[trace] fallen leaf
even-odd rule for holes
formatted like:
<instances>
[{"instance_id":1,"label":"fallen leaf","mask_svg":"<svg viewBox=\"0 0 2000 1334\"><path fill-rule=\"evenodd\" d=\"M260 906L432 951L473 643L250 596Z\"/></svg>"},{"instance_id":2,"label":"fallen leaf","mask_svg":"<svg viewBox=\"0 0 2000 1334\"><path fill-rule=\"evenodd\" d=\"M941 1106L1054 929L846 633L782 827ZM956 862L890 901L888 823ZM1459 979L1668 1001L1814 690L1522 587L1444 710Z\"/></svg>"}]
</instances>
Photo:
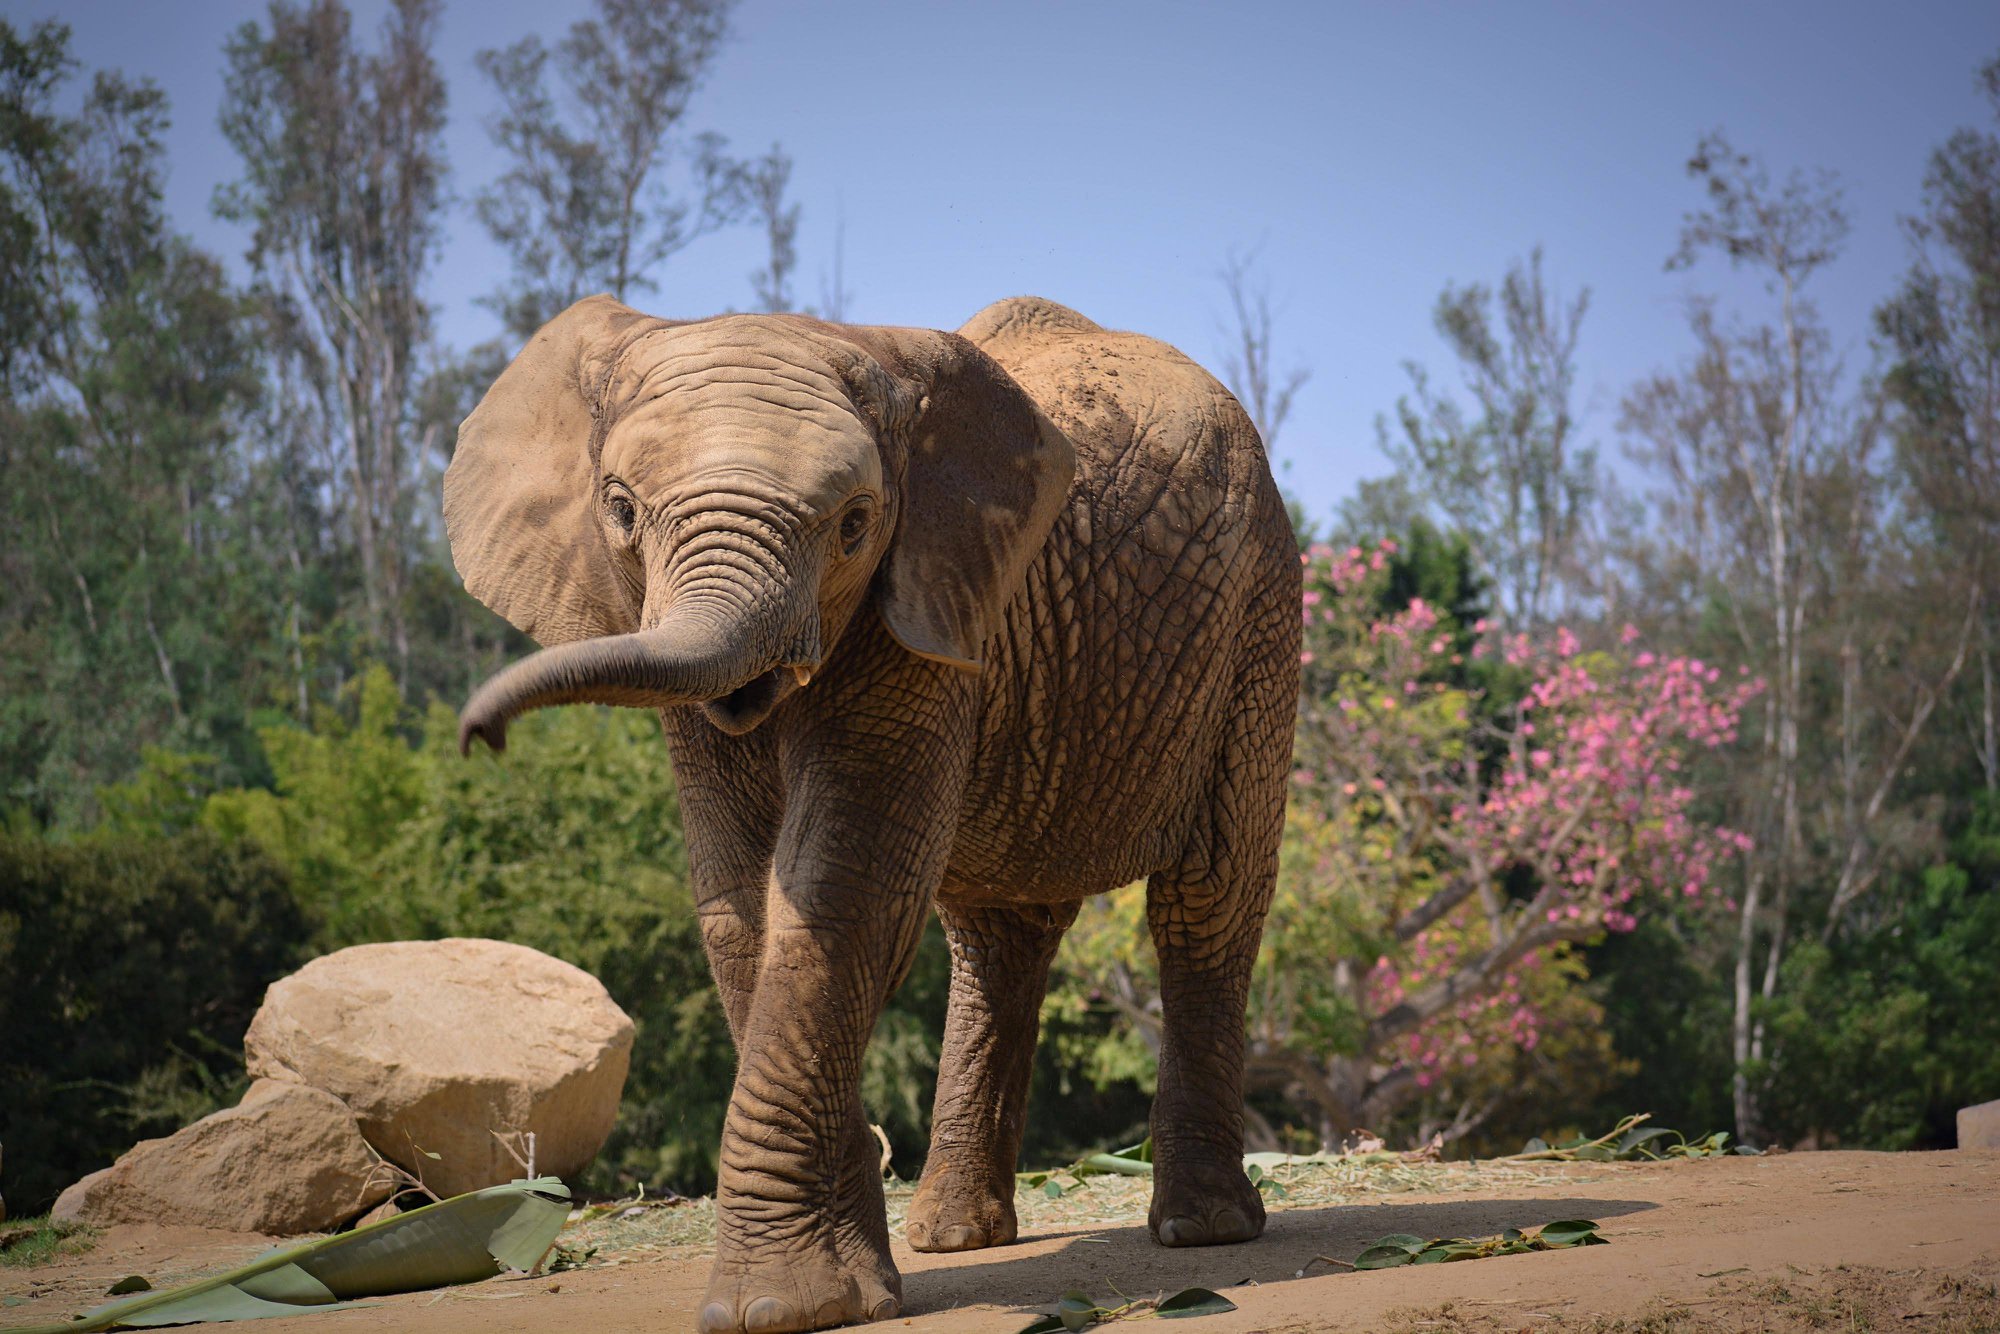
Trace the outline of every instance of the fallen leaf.
<instances>
[{"instance_id":1,"label":"fallen leaf","mask_svg":"<svg viewBox=\"0 0 2000 1334\"><path fill-rule=\"evenodd\" d=\"M1210 1289L1191 1287L1164 1299L1154 1309L1160 1318L1179 1318L1218 1314L1237 1309L1233 1302Z\"/></svg>"},{"instance_id":2,"label":"fallen leaf","mask_svg":"<svg viewBox=\"0 0 2000 1334\"><path fill-rule=\"evenodd\" d=\"M479 1281L509 1270L530 1271L544 1258L567 1216L569 1192L558 1178L519 1181L461 1195L356 1229L287 1249L278 1248L234 1271L174 1289L144 1293L98 1307L74 1321L40 1327L31 1334L89 1334L116 1329L245 1319L346 1309L363 1303L360 1299Z\"/></svg>"}]
</instances>

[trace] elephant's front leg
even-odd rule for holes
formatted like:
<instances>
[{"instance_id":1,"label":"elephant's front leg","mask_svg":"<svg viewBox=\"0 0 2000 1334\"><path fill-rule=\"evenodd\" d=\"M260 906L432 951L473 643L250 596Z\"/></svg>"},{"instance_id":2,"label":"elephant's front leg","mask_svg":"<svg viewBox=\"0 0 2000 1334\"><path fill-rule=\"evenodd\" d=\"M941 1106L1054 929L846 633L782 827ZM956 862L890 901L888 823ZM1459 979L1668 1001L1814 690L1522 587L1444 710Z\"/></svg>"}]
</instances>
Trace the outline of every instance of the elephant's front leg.
<instances>
[{"instance_id":1,"label":"elephant's front leg","mask_svg":"<svg viewBox=\"0 0 2000 1334\"><path fill-rule=\"evenodd\" d=\"M836 1242L844 1263L856 1279L859 1308L880 1319L894 1313L901 1301L900 1278L886 1261L887 1235L881 1200L878 1146L862 1118L854 1118L840 1180L835 1191ZM762 955L763 933L761 922L768 875L741 891L717 894L701 904L702 929L713 972L739 1053L749 1048L748 1032Z\"/></svg>"},{"instance_id":2,"label":"elephant's front leg","mask_svg":"<svg viewBox=\"0 0 2000 1334\"><path fill-rule=\"evenodd\" d=\"M1040 1008L1050 967L1063 934L1077 915L1078 905L951 905L940 902L939 911L953 955L950 997L936 1096L930 1153L906 1222L909 1244L918 1251L959 1251L1006 1244L1016 1240L1015 1172L1024 1126Z\"/></svg>"},{"instance_id":3,"label":"elephant's front leg","mask_svg":"<svg viewBox=\"0 0 2000 1334\"><path fill-rule=\"evenodd\" d=\"M717 1197L717 1258L699 1321L703 1330L776 1334L888 1317L900 1307L900 1282L891 1259L880 1180L870 1169L872 1144L859 1094L862 1057L886 997L907 970L952 833L949 774L861 772L837 761L800 765L792 776L790 805L773 864L753 995L739 1033L739 1069L724 1131Z\"/></svg>"}]
</instances>

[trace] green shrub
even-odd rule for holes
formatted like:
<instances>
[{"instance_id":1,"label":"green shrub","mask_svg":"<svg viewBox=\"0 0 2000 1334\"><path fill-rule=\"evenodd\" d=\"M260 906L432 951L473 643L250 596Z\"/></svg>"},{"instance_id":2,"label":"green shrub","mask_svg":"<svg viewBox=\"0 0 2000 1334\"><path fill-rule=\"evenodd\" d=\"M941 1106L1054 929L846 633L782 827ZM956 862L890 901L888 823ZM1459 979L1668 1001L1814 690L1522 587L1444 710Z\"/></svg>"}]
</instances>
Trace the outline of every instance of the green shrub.
<instances>
[{"instance_id":1,"label":"green shrub","mask_svg":"<svg viewBox=\"0 0 2000 1334\"><path fill-rule=\"evenodd\" d=\"M1945 1148L1954 1145L1956 1109L2000 1096L2000 933L2000 879L1965 856L1963 839L1959 861L1927 867L1902 905L1872 929L1797 945L1784 962L1784 985L1767 1013L1775 1059L1753 1074L1764 1080L1766 1113L1780 1141L1812 1135L1824 1143L1875 1149Z\"/></svg>"},{"instance_id":2,"label":"green shrub","mask_svg":"<svg viewBox=\"0 0 2000 1334\"><path fill-rule=\"evenodd\" d=\"M232 1099L241 1080L241 1037L267 985L302 961L312 931L282 868L252 845L230 845L203 830L166 838L114 835L61 844L30 835L0 835L0 1136L4 1144L5 1196L16 1213L39 1213L71 1181L109 1162L138 1138L166 1133Z\"/></svg>"}]
</instances>

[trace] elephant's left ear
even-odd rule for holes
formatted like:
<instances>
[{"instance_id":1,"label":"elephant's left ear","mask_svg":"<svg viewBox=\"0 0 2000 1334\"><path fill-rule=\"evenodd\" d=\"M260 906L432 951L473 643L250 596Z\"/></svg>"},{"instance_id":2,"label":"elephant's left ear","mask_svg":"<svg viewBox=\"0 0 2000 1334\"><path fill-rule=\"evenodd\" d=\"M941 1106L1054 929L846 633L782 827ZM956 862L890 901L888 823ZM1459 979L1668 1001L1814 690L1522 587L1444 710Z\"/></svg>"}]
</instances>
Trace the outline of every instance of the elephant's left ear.
<instances>
[{"instance_id":1,"label":"elephant's left ear","mask_svg":"<svg viewBox=\"0 0 2000 1334\"><path fill-rule=\"evenodd\" d=\"M884 622L899 642L913 653L970 671L982 667L984 643L1000 630L1002 616L1064 505L1076 465L1074 446L1009 374L987 354L960 335L923 330L868 330L861 340L892 383L885 387L872 368L864 392L886 431L902 442L906 457L896 532L882 565L878 606Z\"/></svg>"}]
</instances>

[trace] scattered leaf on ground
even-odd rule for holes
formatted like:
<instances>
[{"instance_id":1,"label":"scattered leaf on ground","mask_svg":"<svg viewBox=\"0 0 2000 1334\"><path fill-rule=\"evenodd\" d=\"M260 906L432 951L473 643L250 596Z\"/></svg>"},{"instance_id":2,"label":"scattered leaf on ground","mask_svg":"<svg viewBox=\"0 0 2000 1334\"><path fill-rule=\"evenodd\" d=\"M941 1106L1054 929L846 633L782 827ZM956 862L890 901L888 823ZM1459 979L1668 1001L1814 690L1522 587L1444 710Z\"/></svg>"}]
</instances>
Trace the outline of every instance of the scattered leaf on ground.
<instances>
[{"instance_id":1,"label":"scattered leaf on ground","mask_svg":"<svg viewBox=\"0 0 2000 1334\"><path fill-rule=\"evenodd\" d=\"M1160 1301L1155 1308L1156 1314L1162 1318L1179 1318L1218 1314L1236 1309L1235 1304L1218 1293L1206 1288L1192 1287L1181 1291Z\"/></svg>"},{"instance_id":2,"label":"scattered leaf on ground","mask_svg":"<svg viewBox=\"0 0 2000 1334\"><path fill-rule=\"evenodd\" d=\"M1413 1264L1433 1264L1606 1243L1598 1232L1599 1224L1585 1220L1562 1220L1529 1232L1511 1228L1496 1236L1477 1240L1462 1238L1426 1239L1405 1233L1386 1235L1362 1251L1352 1264L1356 1270L1386 1269Z\"/></svg>"},{"instance_id":3,"label":"scattered leaf on ground","mask_svg":"<svg viewBox=\"0 0 2000 1334\"><path fill-rule=\"evenodd\" d=\"M1650 1119L1651 1113L1639 1113L1626 1116L1606 1134L1592 1138L1580 1137L1555 1146L1538 1137L1529 1140L1519 1153L1495 1161L1658 1161L1714 1157L1732 1154L1759 1155L1762 1151L1747 1145L1730 1146L1730 1134L1722 1130L1691 1140L1678 1131L1660 1127L1646 1127L1641 1124Z\"/></svg>"},{"instance_id":4,"label":"scattered leaf on ground","mask_svg":"<svg viewBox=\"0 0 2000 1334\"><path fill-rule=\"evenodd\" d=\"M1057 1330L1074 1334L1092 1325L1114 1321L1149 1317L1182 1318L1218 1314L1236 1309L1235 1304L1211 1289L1192 1287L1158 1299L1128 1299L1116 1307L1101 1307L1091 1295L1078 1290L1071 1290L1063 1295L1054 1314L1039 1317L1021 1330L1019 1334L1056 1334Z\"/></svg>"}]
</instances>

